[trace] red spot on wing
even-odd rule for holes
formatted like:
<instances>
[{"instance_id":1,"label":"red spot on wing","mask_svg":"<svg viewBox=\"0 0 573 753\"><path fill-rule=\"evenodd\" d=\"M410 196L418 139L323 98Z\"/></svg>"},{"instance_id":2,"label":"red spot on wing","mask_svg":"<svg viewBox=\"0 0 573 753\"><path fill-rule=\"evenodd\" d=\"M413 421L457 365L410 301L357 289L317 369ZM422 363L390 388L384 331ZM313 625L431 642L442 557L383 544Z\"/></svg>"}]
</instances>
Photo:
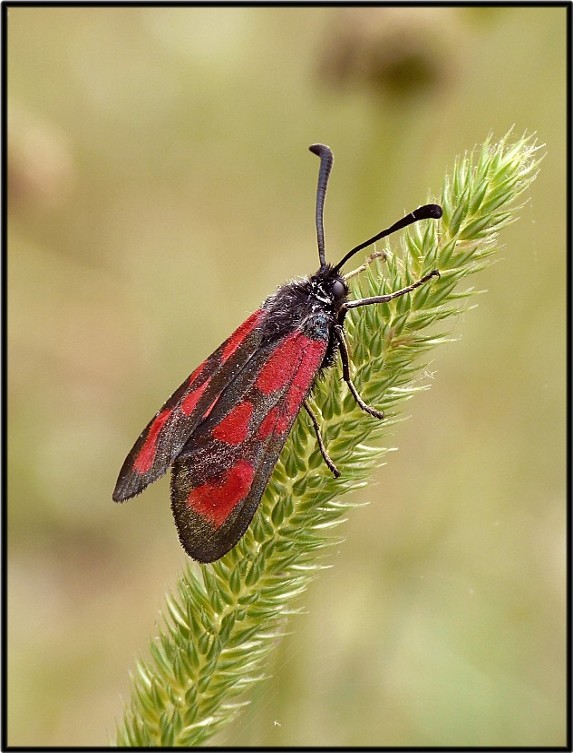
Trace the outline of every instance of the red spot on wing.
<instances>
[{"instance_id":1,"label":"red spot on wing","mask_svg":"<svg viewBox=\"0 0 573 753\"><path fill-rule=\"evenodd\" d=\"M270 394L281 389L290 382L301 358L301 349L308 338L300 332L296 332L287 337L274 351L260 372L255 383L258 389L266 395Z\"/></svg>"},{"instance_id":2,"label":"red spot on wing","mask_svg":"<svg viewBox=\"0 0 573 753\"><path fill-rule=\"evenodd\" d=\"M157 441L162 428L165 423L171 414L172 409L164 409L155 419L151 425L146 438L133 464L134 470L142 474L148 472L153 465L155 457Z\"/></svg>"},{"instance_id":3,"label":"red spot on wing","mask_svg":"<svg viewBox=\"0 0 573 753\"><path fill-rule=\"evenodd\" d=\"M210 406L208 407L203 416L204 419L208 417L211 412L216 404L219 398L219 394L212 402Z\"/></svg>"},{"instance_id":4,"label":"red spot on wing","mask_svg":"<svg viewBox=\"0 0 573 753\"><path fill-rule=\"evenodd\" d=\"M276 406L270 410L260 425L257 433L257 437L263 440L274 434L281 434L288 428L288 419L285 415L280 413Z\"/></svg>"},{"instance_id":5,"label":"red spot on wing","mask_svg":"<svg viewBox=\"0 0 573 753\"><path fill-rule=\"evenodd\" d=\"M203 370L205 366L205 362L203 362L194 370L187 380L189 385L193 383L196 380Z\"/></svg>"},{"instance_id":6,"label":"red spot on wing","mask_svg":"<svg viewBox=\"0 0 573 753\"><path fill-rule=\"evenodd\" d=\"M312 381L318 370L326 352L327 344L325 341L305 338L304 351L303 358L293 380L293 386L302 389L306 389Z\"/></svg>"},{"instance_id":7,"label":"red spot on wing","mask_svg":"<svg viewBox=\"0 0 573 753\"><path fill-rule=\"evenodd\" d=\"M261 310L257 310L242 323L228 339L225 344L221 356L221 361L224 362L232 355L246 338L254 329L262 317L263 311Z\"/></svg>"},{"instance_id":8,"label":"red spot on wing","mask_svg":"<svg viewBox=\"0 0 573 753\"><path fill-rule=\"evenodd\" d=\"M284 412L285 416L289 418L296 414L299 410L308 390L314 379L324 357L326 349L326 344L324 341L312 340L307 338L307 344L304 349L302 361L300 363L288 392Z\"/></svg>"},{"instance_id":9,"label":"red spot on wing","mask_svg":"<svg viewBox=\"0 0 573 753\"><path fill-rule=\"evenodd\" d=\"M291 370L292 381L285 396L279 405L272 408L261 423L256 436L263 440L272 435L280 435L288 429L292 419L296 416L322 362L327 345L324 341L313 340L300 334L296 337L301 341L301 346L298 350L298 362L294 361L296 370L293 375ZM271 384L271 375L264 377L267 381L262 383L265 388ZM279 380L277 376L276 381L272 383L276 384Z\"/></svg>"},{"instance_id":10,"label":"red spot on wing","mask_svg":"<svg viewBox=\"0 0 573 753\"><path fill-rule=\"evenodd\" d=\"M217 439L228 444L236 445L241 443L246 439L248 432L249 422L253 412L253 404L248 402L243 402L233 408L212 431L213 436Z\"/></svg>"},{"instance_id":11,"label":"red spot on wing","mask_svg":"<svg viewBox=\"0 0 573 753\"><path fill-rule=\"evenodd\" d=\"M186 415L190 415L193 411L208 386L210 379L207 379L203 384L190 392L182 401L180 406L182 412Z\"/></svg>"},{"instance_id":12,"label":"red spot on wing","mask_svg":"<svg viewBox=\"0 0 573 753\"><path fill-rule=\"evenodd\" d=\"M255 472L255 468L247 461L242 460L227 470L220 479L203 484L191 490L187 499L187 504L192 510L208 519L218 528L225 522L238 503L244 499L251 487Z\"/></svg>"}]
</instances>

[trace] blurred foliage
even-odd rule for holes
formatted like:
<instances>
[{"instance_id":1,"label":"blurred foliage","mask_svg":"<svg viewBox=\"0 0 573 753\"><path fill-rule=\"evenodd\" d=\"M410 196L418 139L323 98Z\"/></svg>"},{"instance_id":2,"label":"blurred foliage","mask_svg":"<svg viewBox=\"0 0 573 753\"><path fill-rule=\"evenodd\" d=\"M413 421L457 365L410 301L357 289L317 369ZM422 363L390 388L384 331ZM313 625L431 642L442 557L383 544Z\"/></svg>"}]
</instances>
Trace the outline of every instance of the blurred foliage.
<instances>
[{"instance_id":1,"label":"blurred foliage","mask_svg":"<svg viewBox=\"0 0 573 753\"><path fill-rule=\"evenodd\" d=\"M463 340L444 349L431 365L432 390L412 401L413 420L393 428L400 451L356 499L373 503L349 516L334 569L321 574L271 662L257 702L236 722L229 737L237 745L563 745L565 738L564 502L565 498L565 7L507 7L496 8L90 8L8 7L9 182L8 271L9 401L8 742L12 745L105 745L128 689L127 670L154 631L150 618L186 561L173 529L165 480L128 505L114 506L110 496L121 461L144 424L170 392L278 283L316 267L313 228L315 166L305 149L317 140L330 144L338 158L326 208L327 245L333 258L424 200L429 186L437 185L452 156L492 133L536 131L548 154L521 221L504 232L505 258L479 279L488 292L460 324Z\"/></svg>"}]
</instances>

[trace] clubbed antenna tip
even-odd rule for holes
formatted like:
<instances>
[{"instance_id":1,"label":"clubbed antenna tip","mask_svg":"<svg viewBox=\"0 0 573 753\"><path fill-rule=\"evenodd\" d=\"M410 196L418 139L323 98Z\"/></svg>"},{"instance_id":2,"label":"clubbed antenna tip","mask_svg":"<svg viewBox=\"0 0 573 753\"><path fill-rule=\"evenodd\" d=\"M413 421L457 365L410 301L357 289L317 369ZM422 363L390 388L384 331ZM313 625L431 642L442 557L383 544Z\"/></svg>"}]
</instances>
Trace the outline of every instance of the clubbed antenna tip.
<instances>
[{"instance_id":1,"label":"clubbed antenna tip","mask_svg":"<svg viewBox=\"0 0 573 753\"><path fill-rule=\"evenodd\" d=\"M324 228L324 207L326 190L329 176L333 162L333 154L330 148L323 144L314 144L309 147L309 150L320 158L321 162L319 171L316 201L316 212L315 216L319 259L321 266L325 266L326 262Z\"/></svg>"}]
</instances>

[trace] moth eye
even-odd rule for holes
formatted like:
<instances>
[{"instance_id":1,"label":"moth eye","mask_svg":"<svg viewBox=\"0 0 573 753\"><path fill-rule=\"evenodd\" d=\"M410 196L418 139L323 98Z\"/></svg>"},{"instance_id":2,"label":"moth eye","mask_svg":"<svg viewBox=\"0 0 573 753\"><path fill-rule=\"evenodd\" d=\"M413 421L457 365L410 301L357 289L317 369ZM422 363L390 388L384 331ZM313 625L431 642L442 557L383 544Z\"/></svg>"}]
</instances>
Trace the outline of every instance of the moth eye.
<instances>
[{"instance_id":1,"label":"moth eye","mask_svg":"<svg viewBox=\"0 0 573 753\"><path fill-rule=\"evenodd\" d=\"M346 294L346 288L344 284L339 280L334 280L332 287L332 294L335 299L343 298Z\"/></svg>"}]
</instances>

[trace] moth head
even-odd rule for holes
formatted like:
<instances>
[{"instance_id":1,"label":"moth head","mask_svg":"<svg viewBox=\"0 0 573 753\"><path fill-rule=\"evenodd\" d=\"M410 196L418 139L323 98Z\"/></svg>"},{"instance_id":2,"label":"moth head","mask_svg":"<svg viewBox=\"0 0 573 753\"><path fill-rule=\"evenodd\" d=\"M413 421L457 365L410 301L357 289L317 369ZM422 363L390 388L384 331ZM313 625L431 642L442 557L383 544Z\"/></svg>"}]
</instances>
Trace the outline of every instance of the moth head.
<instances>
[{"instance_id":1,"label":"moth head","mask_svg":"<svg viewBox=\"0 0 573 753\"><path fill-rule=\"evenodd\" d=\"M349 288L342 276L329 265L324 265L311 277L312 295L323 304L332 304L334 311L338 311L342 305L347 299L349 292Z\"/></svg>"}]
</instances>

